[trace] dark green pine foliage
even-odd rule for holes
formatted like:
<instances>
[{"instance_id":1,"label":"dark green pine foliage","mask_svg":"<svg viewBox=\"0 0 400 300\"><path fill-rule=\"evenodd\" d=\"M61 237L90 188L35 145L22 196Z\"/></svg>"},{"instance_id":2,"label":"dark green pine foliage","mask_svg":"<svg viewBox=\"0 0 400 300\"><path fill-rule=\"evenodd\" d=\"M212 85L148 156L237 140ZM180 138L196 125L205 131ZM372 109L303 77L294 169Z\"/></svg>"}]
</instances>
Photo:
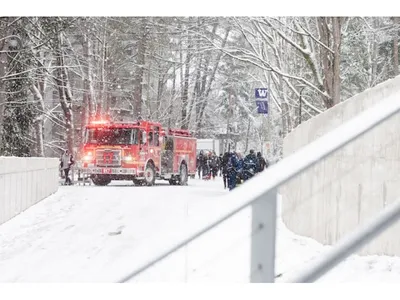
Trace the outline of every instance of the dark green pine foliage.
<instances>
[{"instance_id":1,"label":"dark green pine foliage","mask_svg":"<svg viewBox=\"0 0 400 300\"><path fill-rule=\"evenodd\" d=\"M8 55L8 67L7 69L9 76L5 83L7 95L7 102L5 106L4 117L4 133L0 148L0 154L8 156L28 157L32 155L33 143L31 136L32 130L32 126L35 115L35 108L29 96L29 87L30 79L27 71L31 64L31 57L24 47L24 32L21 26L17 26L13 34L19 38L11 42Z\"/></svg>"}]
</instances>

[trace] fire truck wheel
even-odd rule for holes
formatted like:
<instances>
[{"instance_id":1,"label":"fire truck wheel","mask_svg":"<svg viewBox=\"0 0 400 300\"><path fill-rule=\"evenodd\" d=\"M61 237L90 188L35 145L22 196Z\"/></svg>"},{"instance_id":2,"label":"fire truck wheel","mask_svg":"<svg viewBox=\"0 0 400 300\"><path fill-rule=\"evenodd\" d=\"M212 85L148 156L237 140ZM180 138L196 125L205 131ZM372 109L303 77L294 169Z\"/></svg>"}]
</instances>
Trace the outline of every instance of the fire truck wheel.
<instances>
[{"instance_id":1,"label":"fire truck wheel","mask_svg":"<svg viewBox=\"0 0 400 300\"><path fill-rule=\"evenodd\" d=\"M151 186L155 184L156 174L154 166L152 164L148 164L144 172L145 180L146 185Z\"/></svg>"},{"instance_id":2,"label":"fire truck wheel","mask_svg":"<svg viewBox=\"0 0 400 300\"><path fill-rule=\"evenodd\" d=\"M179 184L182 185L187 185L188 179L188 170L186 164L181 164L180 171L179 180Z\"/></svg>"},{"instance_id":3,"label":"fire truck wheel","mask_svg":"<svg viewBox=\"0 0 400 300\"><path fill-rule=\"evenodd\" d=\"M142 181L141 180L133 179L133 182L135 186L141 186L142 185Z\"/></svg>"},{"instance_id":4,"label":"fire truck wheel","mask_svg":"<svg viewBox=\"0 0 400 300\"><path fill-rule=\"evenodd\" d=\"M95 176L91 178L93 183L97 186L104 186L108 185L111 181L110 179L106 178L104 178Z\"/></svg>"}]
</instances>

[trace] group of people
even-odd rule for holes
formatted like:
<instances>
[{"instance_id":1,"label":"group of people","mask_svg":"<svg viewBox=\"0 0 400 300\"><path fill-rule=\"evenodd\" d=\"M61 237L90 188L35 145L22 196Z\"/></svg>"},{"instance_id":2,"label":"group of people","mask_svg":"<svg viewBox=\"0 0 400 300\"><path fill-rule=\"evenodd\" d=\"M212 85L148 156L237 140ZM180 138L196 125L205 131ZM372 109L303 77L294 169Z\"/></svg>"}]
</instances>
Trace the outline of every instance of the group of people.
<instances>
[{"instance_id":1,"label":"group of people","mask_svg":"<svg viewBox=\"0 0 400 300\"><path fill-rule=\"evenodd\" d=\"M248 154L244 158L240 152L233 151L231 152L227 152L223 155L218 156L213 152L205 153L202 149L197 158L197 163L198 177L207 180L212 178L215 179L218 175L223 177L224 188L228 188L230 190L234 189L237 185L242 183L251 178L258 173L269 167L269 162L263 157L259 151L256 155L254 150L250 150Z\"/></svg>"},{"instance_id":2,"label":"group of people","mask_svg":"<svg viewBox=\"0 0 400 300\"><path fill-rule=\"evenodd\" d=\"M221 177L222 155L218 156L216 155L215 151L205 151L201 150L197 157L197 164L196 162L199 179L200 178L207 180L211 179L211 176L214 180L217 176L219 172Z\"/></svg>"}]
</instances>

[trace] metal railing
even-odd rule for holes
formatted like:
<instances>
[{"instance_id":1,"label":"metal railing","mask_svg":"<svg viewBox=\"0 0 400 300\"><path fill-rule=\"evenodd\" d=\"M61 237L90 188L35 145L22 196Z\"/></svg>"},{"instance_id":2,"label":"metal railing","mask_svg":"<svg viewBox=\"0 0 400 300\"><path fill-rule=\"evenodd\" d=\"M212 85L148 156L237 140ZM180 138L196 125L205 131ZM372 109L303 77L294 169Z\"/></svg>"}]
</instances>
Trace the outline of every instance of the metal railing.
<instances>
[{"instance_id":1,"label":"metal railing","mask_svg":"<svg viewBox=\"0 0 400 300\"><path fill-rule=\"evenodd\" d=\"M214 220L207 225L194 230L185 238L174 246L164 250L156 257L122 278L119 282L127 282L139 275L156 264L246 208L252 205L252 226L259 229L259 234L252 236L251 246L251 270L258 270L257 276L250 276L250 282L275 282L275 256L277 189L284 184L302 172L308 169L337 150L343 147L380 124L400 111L400 102L397 95L392 95L383 101L297 151L262 173L253 178L240 188L233 191L226 197L232 200L243 199L240 203L236 203L233 207L222 216ZM314 267L309 269L293 281L298 282L313 282L360 246L366 243L400 218L400 204L396 204L388 209L374 221L349 237L332 249L331 253Z\"/></svg>"}]
</instances>

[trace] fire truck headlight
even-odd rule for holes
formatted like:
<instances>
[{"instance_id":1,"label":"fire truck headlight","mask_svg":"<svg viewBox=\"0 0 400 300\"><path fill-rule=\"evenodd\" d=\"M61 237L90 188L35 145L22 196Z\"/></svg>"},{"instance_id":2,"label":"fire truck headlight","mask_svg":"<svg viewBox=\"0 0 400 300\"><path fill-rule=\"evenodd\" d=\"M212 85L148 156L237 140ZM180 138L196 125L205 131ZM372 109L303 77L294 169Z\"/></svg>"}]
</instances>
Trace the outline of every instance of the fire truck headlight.
<instances>
[{"instance_id":1,"label":"fire truck headlight","mask_svg":"<svg viewBox=\"0 0 400 300\"><path fill-rule=\"evenodd\" d=\"M132 156L128 155L130 156L125 156L124 159L125 161L130 162L133 160Z\"/></svg>"},{"instance_id":2,"label":"fire truck headlight","mask_svg":"<svg viewBox=\"0 0 400 300\"><path fill-rule=\"evenodd\" d=\"M83 160L87 162L88 161L92 161L93 159L91 152L88 152L83 158Z\"/></svg>"}]
</instances>

